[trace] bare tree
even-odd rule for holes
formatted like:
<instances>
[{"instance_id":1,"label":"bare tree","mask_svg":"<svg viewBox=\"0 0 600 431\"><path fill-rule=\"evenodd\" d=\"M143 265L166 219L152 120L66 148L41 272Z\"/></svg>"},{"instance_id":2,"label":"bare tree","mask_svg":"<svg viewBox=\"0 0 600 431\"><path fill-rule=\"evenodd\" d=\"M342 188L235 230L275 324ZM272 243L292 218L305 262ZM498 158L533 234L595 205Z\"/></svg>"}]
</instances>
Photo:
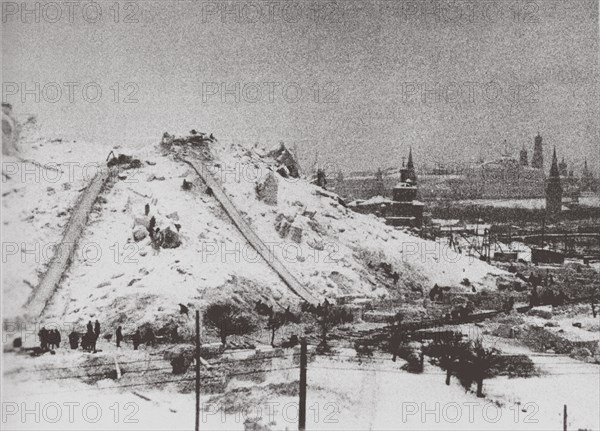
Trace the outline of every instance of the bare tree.
<instances>
[{"instance_id":1,"label":"bare tree","mask_svg":"<svg viewBox=\"0 0 600 431\"><path fill-rule=\"evenodd\" d=\"M217 332L223 345L226 345L226 340L229 335L244 335L252 332L257 328L251 317L243 312L239 307L231 303L222 303L220 304L211 304L206 310L203 318L205 325L214 328Z\"/></svg>"},{"instance_id":2,"label":"bare tree","mask_svg":"<svg viewBox=\"0 0 600 431\"><path fill-rule=\"evenodd\" d=\"M488 348L484 347L482 341L479 339L474 342L469 343L469 347L460 358L460 368L458 376L465 389L469 389L472 383L475 382L477 386L477 397L483 398L483 380L492 376L494 367L498 361L499 354L499 350L492 348Z\"/></svg>"},{"instance_id":3,"label":"bare tree","mask_svg":"<svg viewBox=\"0 0 600 431\"><path fill-rule=\"evenodd\" d=\"M267 327L271 332L271 346L275 348L274 342L276 331L287 323L288 323L286 317L285 313L273 312L269 317L267 323Z\"/></svg>"},{"instance_id":4,"label":"bare tree","mask_svg":"<svg viewBox=\"0 0 600 431\"><path fill-rule=\"evenodd\" d=\"M309 307L308 310L314 317L320 329L320 336L321 340L319 346L322 348L327 348L327 336L333 328L344 323L348 323L353 321L353 315L346 308L330 304L326 299L323 304L320 304L316 307Z\"/></svg>"},{"instance_id":5,"label":"bare tree","mask_svg":"<svg viewBox=\"0 0 600 431\"><path fill-rule=\"evenodd\" d=\"M458 361L468 350L469 344L463 340L462 334L454 332L438 339L424 349L427 355L437 359L440 367L446 371L446 385L450 385L451 381L451 375L456 372L456 366Z\"/></svg>"}]
</instances>

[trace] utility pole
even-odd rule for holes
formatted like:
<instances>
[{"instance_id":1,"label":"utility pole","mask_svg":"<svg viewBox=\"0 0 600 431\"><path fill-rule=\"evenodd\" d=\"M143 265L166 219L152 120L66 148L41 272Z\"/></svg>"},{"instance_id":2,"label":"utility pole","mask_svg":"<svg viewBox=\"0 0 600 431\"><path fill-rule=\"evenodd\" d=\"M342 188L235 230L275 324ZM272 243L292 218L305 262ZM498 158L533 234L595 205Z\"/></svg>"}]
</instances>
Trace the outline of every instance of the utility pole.
<instances>
[{"instance_id":1,"label":"utility pole","mask_svg":"<svg viewBox=\"0 0 600 431\"><path fill-rule=\"evenodd\" d=\"M564 407L563 416L563 431L567 431L567 406L565 403Z\"/></svg>"},{"instance_id":2,"label":"utility pole","mask_svg":"<svg viewBox=\"0 0 600 431\"><path fill-rule=\"evenodd\" d=\"M301 338L300 366L299 399L299 430L304 431L306 428L306 400L307 378L307 343L306 338Z\"/></svg>"},{"instance_id":3,"label":"utility pole","mask_svg":"<svg viewBox=\"0 0 600 431\"><path fill-rule=\"evenodd\" d=\"M195 354L195 368L196 376L195 387L196 397L195 420L195 430L199 431L200 417L200 323L199 310L196 310L196 328L195 347L196 345Z\"/></svg>"}]
</instances>

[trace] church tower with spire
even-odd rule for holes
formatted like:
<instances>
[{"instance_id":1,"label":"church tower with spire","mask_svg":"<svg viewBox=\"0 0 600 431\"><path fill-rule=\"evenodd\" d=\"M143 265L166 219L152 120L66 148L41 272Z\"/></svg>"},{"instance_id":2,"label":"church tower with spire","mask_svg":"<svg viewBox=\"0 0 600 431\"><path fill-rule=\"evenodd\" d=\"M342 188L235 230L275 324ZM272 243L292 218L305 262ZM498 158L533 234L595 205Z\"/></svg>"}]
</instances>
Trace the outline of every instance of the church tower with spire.
<instances>
[{"instance_id":1,"label":"church tower with spire","mask_svg":"<svg viewBox=\"0 0 600 431\"><path fill-rule=\"evenodd\" d=\"M408 161L405 169L403 165L405 174L405 178L401 179L401 181L403 181L410 180L416 187L417 179L417 178L414 165L412 153L412 148L409 149Z\"/></svg>"},{"instance_id":2,"label":"church tower with spire","mask_svg":"<svg viewBox=\"0 0 600 431\"><path fill-rule=\"evenodd\" d=\"M534 150L533 155L531 161L531 167L537 169L543 169L543 145L541 136L538 131L538 135L535 138Z\"/></svg>"},{"instance_id":3,"label":"church tower with spire","mask_svg":"<svg viewBox=\"0 0 600 431\"><path fill-rule=\"evenodd\" d=\"M411 150L410 150L406 166L403 165L400 171L400 182L392 189L393 201L391 205L391 215L385 218L389 224L395 226L411 226L421 228L423 221L423 216L424 204L417 200L418 191L417 186L417 178Z\"/></svg>"},{"instance_id":4,"label":"church tower with spire","mask_svg":"<svg viewBox=\"0 0 600 431\"><path fill-rule=\"evenodd\" d=\"M549 214L559 214L562 206L562 193L563 193L556 153L556 149L554 148L551 168L546 188L546 212Z\"/></svg>"}]
</instances>

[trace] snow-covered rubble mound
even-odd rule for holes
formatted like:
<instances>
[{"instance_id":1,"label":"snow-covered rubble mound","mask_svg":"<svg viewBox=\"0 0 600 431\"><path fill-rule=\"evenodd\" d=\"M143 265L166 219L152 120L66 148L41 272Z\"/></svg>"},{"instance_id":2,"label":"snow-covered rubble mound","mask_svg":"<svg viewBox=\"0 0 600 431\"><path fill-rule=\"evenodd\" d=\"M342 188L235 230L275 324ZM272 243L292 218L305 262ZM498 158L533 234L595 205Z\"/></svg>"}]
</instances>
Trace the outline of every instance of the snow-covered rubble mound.
<instances>
[{"instance_id":1,"label":"snow-covered rubble mound","mask_svg":"<svg viewBox=\"0 0 600 431\"><path fill-rule=\"evenodd\" d=\"M2 234L3 248L2 253L3 317L9 319L23 314L22 307L31 295L55 253L62 251L62 235L74 207L82 191L104 163L97 161L105 158L107 152L102 147L89 143L43 138L34 120L30 119L25 124L18 143L19 153L3 156L2 171Z\"/></svg>"},{"instance_id":2,"label":"snow-covered rubble mound","mask_svg":"<svg viewBox=\"0 0 600 431\"><path fill-rule=\"evenodd\" d=\"M273 174L279 168L279 162L265 155L273 153L215 143L211 151L216 159L212 163L214 176L221 181L236 206L246 214L246 219L266 243L271 243L296 276L317 294L328 296L344 294L387 295L392 290L418 289L429 290L435 283L464 290L462 283L466 277L470 282L468 290L485 288L495 289L497 276L504 272L473 257L455 253L445 244L426 240L386 225L383 220L372 215L361 215L346 208L338 196L301 179ZM257 194L256 187L274 176L277 182L277 204L265 202ZM393 286L393 275L388 284L382 284L375 275L378 271L392 276L395 271L399 274L397 286Z\"/></svg>"},{"instance_id":3,"label":"snow-covered rubble mound","mask_svg":"<svg viewBox=\"0 0 600 431\"><path fill-rule=\"evenodd\" d=\"M226 299L248 304L259 299L287 304L299 300L248 243L230 220L213 194L181 157L195 158L209 168L247 222L292 274L318 298L346 295L402 299L407 294L419 297L435 284L452 287L458 291L467 290L495 289L497 276L506 273L472 257L456 254L445 246L390 227L377 217L354 213L334 194L289 174L291 157L282 158L280 145L274 152L226 144L203 138L195 144L172 144L169 150L160 145L132 154L141 163L134 169L123 169L96 203L72 264L45 313L46 320L58 319L79 324L98 318L109 328L121 323L126 333L147 322L161 326L173 324L191 328L188 318L179 314L179 303L194 308L210 302ZM75 204L75 192L85 184L78 176L67 186L25 185L17 200L32 192L30 209L56 218L58 209ZM53 227L53 220L35 216L29 220L24 213L30 208L19 211L5 206L5 214L12 213L8 226L16 240L29 237L29 231L53 229L47 240L57 241L60 235ZM57 157L104 161L110 148L91 149L62 142L38 147L32 156L44 162L45 148ZM8 294L22 290L24 275L3 264L5 282L5 309L22 307L26 294ZM153 229L170 230L171 245L167 246L151 236L149 226L153 217ZM35 284L37 278L32 275L28 284ZM462 286L465 278L469 280L469 287ZM124 149L115 149L115 153L125 153Z\"/></svg>"}]
</instances>

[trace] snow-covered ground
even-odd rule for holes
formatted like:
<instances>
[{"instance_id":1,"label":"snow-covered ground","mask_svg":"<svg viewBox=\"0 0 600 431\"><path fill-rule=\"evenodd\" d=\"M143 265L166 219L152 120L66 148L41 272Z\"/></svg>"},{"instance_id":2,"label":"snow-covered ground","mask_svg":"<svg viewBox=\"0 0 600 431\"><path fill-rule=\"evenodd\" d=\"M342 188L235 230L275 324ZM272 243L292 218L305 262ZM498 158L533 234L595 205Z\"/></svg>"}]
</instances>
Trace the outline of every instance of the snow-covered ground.
<instances>
[{"instance_id":1,"label":"snow-covered ground","mask_svg":"<svg viewBox=\"0 0 600 431\"><path fill-rule=\"evenodd\" d=\"M20 144L21 152L18 156L3 156L3 167L2 192L2 236L3 240L2 261L3 302L2 307L3 318L12 318L22 314L22 306L36 285L55 252L60 252L62 233L72 210L82 190L104 164L100 162L107 156L105 150L90 143L53 141L42 137L29 128L23 131L24 138Z\"/></svg>"},{"instance_id":2,"label":"snow-covered ground","mask_svg":"<svg viewBox=\"0 0 600 431\"><path fill-rule=\"evenodd\" d=\"M126 333L145 323L161 324L173 320L184 323L178 315L179 302L194 307L224 298L247 302L262 298L286 303L296 298L244 239L189 166L167 154L156 145L115 147L115 153L131 154L143 163L139 169L123 170L95 205L70 268L45 313L45 320L83 324L90 319L98 319L109 326L122 324ZM497 276L506 273L474 258L454 252L446 244L431 242L387 226L374 216L357 214L344 207L330 194L302 179L286 179L276 174L278 188L276 205L269 205L257 199L255 188L271 171L276 163L261 150L216 142L210 145L213 174L252 227L297 278L318 297L357 294L372 297L398 296L415 289L428 289L435 283L462 289L461 282L465 277L477 288L495 289ZM29 136L23 158L43 163L56 162L63 170L75 163L70 176L63 175L51 190L46 176L33 183L19 183L16 174L3 186L11 192L4 196L5 216L3 228L11 241L17 244L35 242L44 252L39 262L20 261L18 254L8 256L12 264L3 264L4 296L3 306L7 317L17 316L52 254L47 245L58 242L70 209L75 203L79 193L100 166L104 165L109 149L76 142L62 142ZM177 248L154 250L148 237L138 242L133 240L133 227L155 216L159 228L180 226L181 245ZM395 286L389 277L381 279L381 263L389 264L400 276ZM187 192L181 188L184 178L195 185ZM280 227L283 222L291 226L290 232ZM143 214L146 203L150 208L149 216ZM302 232L294 238L291 231Z\"/></svg>"},{"instance_id":3,"label":"snow-covered ground","mask_svg":"<svg viewBox=\"0 0 600 431\"><path fill-rule=\"evenodd\" d=\"M483 381L486 398L481 399L463 389L454 377L450 386L445 385L445 372L426 363L424 373L412 374L400 369L404 361L393 363L387 355L360 361L352 350L342 349L333 357L317 357L308 363L307 429L420 429L542 430L561 429L563 404L568 405L569 429L598 429L600 425L598 410L600 394L590 389L599 384L598 367L555 355L539 355L531 357L543 373L540 377L510 379L501 377ZM118 353L105 344L106 350L95 359L110 365L116 356L124 369L133 361L146 362L147 373L137 374L132 381L125 372L122 380L104 379L89 385L70 379L53 378L43 379L36 373L23 374L22 369L34 365L38 368L68 367L83 355L59 350L56 356L20 359L19 366L12 365L5 369L4 402L9 412L5 426L14 429L190 429L194 422L193 372L180 377L171 375L166 362L157 363L148 351L125 350ZM245 418L260 416L276 430L297 429L297 383L299 372L297 366L288 366L294 351L288 351L282 358L271 363L266 374L260 378L241 376L229 381L223 395L203 393L201 400L201 429L243 430ZM502 339L486 339L507 353L531 353L527 348ZM151 386L151 382L175 382L183 380L189 389L183 393L177 392L177 383L163 383L160 389ZM81 369L74 366L66 375L80 373ZM36 401L38 413L23 414L24 409L36 412ZM72 422L69 417L69 407L72 413Z\"/></svg>"},{"instance_id":4,"label":"snow-covered ground","mask_svg":"<svg viewBox=\"0 0 600 431\"><path fill-rule=\"evenodd\" d=\"M192 320L179 314L179 303L197 307L223 299L246 303L260 299L288 304L298 301L266 263L259 259L190 167L156 145L117 148L114 152L134 155L143 163L140 169L122 170L95 205L71 265L40 323L82 330L86 321L99 319L107 336L120 324L127 336L143 323L160 327L174 322L182 335L192 333ZM387 226L374 216L357 214L344 207L334 196L302 179L287 179L277 176L277 204L271 205L257 199L256 185L267 177L276 163L261 149L232 146L217 142L211 146L213 172L250 225L304 285L321 298L349 294L374 298L401 295L438 284L461 290L464 277L479 289L495 289L497 278L510 275L466 254L455 253L444 242L432 242ZM308 429L558 429L562 423L562 404L568 404L571 427L598 429L597 366L562 357L555 362L543 356L535 361L549 373L527 379L490 379L483 385L488 399L479 399L455 382L446 387L442 370L428 365L422 375L407 373L386 357L369 363L359 363L353 351L341 350L338 358L319 358L309 363ZM161 370L152 370L155 358L151 349L118 351L102 338L97 356L61 348L56 354L33 358L8 352L4 357L3 402L9 412L5 426L12 429L191 429L194 409L193 380L182 388L178 382L155 385L156 381L173 380L168 361L159 361ZM110 149L73 142L59 142L30 136L22 157L40 163L57 162L63 170L71 163L95 163L49 186L47 177L28 183L15 174L3 182L3 232L12 243L58 243L69 213L95 167L102 166ZM228 394L246 385L263 387L257 405L275 424L272 429L296 429L296 396L278 386L297 380L298 370L283 362L265 380L251 385L244 378L234 379L226 389ZM7 320L19 314L47 261L21 261L22 253L3 255L3 315ZM99 361L111 367L115 360L122 364L133 361L146 365L138 377L125 374L122 381L107 379L89 383L69 377L81 370L81 365ZM133 240L134 227L154 215L158 227L178 229L182 245L176 248L155 250L148 239ZM201 429L244 429L243 417L214 411L206 404ZM397 286L380 270L380 263L387 263L399 276ZM47 372L33 369L66 367L68 372L48 377ZM527 348L509 343L501 348L508 354ZM222 395L205 394L202 402L216 404ZM24 409L40 409L37 422L35 413L22 415ZM182 189L184 179L194 184L191 190ZM272 419L266 411L269 405L277 410ZM36 343L35 329L28 336ZM573 392L571 384L583 389Z\"/></svg>"},{"instance_id":5,"label":"snow-covered ground","mask_svg":"<svg viewBox=\"0 0 600 431\"><path fill-rule=\"evenodd\" d=\"M278 178L278 206L270 206L255 199L255 183L268 175L269 164L260 157L265 151L224 148L214 148L220 165L216 170L235 203L246 212L249 221L266 241L281 242L282 238L274 228L278 217L285 216L293 226L302 230L303 236L300 242L292 245L298 255L308 257L304 262L300 260L293 265L302 279L317 292L325 294L346 289L368 294L371 289L365 273L365 261L371 260L376 265L382 262L390 263L400 274L400 283L422 282L426 287L435 283L456 286L466 277L483 287L495 288L493 276L504 273L475 259L458 254L441 244L425 240L388 226L375 216L357 214L339 204L334 197L323 195L319 188L302 180ZM328 278L335 270L346 282L332 285ZM313 246L321 244L325 249L316 262L310 258L316 255ZM230 172L240 172L237 176Z\"/></svg>"}]
</instances>

